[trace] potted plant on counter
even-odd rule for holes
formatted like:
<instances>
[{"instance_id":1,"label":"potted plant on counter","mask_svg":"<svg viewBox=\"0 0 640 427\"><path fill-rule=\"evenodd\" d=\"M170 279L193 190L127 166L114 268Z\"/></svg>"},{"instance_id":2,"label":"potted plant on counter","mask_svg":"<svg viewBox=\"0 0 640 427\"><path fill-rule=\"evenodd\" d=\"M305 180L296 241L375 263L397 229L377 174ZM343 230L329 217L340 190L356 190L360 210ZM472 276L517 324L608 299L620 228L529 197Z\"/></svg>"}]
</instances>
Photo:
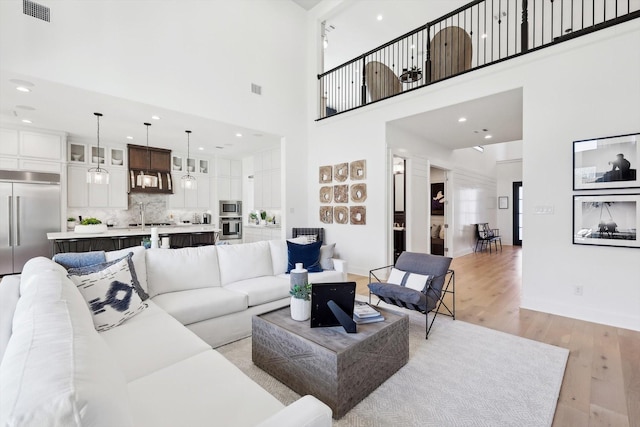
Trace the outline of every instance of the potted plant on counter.
<instances>
[{"instance_id":1,"label":"potted plant on counter","mask_svg":"<svg viewBox=\"0 0 640 427\"><path fill-rule=\"evenodd\" d=\"M80 224L75 226L74 230L76 233L95 234L103 233L107 231L107 226L99 220L95 218L86 218L82 220Z\"/></svg>"},{"instance_id":2,"label":"potted plant on counter","mask_svg":"<svg viewBox=\"0 0 640 427\"><path fill-rule=\"evenodd\" d=\"M67 220L67 229L70 230L74 230L75 226L77 225L76 220L74 217L68 217Z\"/></svg>"},{"instance_id":3,"label":"potted plant on counter","mask_svg":"<svg viewBox=\"0 0 640 427\"><path fill-rule=\"evenodd\" d=\"M308 283L303 285L294 284L290 291L291 298L290 307L292 319L298 321L304 321L309 319L311 315L311 298L312 284Z\"/></svg>"}]
</instances>

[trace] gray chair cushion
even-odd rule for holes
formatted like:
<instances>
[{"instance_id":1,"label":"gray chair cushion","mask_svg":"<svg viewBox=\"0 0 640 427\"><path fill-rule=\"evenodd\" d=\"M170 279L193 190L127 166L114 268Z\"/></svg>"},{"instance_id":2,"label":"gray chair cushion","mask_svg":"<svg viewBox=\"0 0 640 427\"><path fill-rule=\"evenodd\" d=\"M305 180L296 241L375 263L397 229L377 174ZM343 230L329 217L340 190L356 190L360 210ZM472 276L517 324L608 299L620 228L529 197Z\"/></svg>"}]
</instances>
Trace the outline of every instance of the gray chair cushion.
<instances>
[{"instance_id":1,"label":"gray chair cushion","mask_svg":"<svg viewBox=\"0 0 640 427\"><path fill-rule=\"evenodd\" d=\"M421 253L403 252L397 260L395 266L399 270L426 275L430 275L434 276L431 287L439 297L445 282L445 277L453 258L441 256Z\"/></svg>"},{"instance_id":2,"label":"gray chair cushion","mask_svg":"<svg viewBox=\"0 0 640 427\"><path fill-rule=\"evenodd\" d=\"M427 305L427 300L426 295L421 292L395 284L373 282L368 285L370 292L384 300L388 298L408 304L412 304L420 309L420 311L426 311Z\"/></svg>"}]
</instances>

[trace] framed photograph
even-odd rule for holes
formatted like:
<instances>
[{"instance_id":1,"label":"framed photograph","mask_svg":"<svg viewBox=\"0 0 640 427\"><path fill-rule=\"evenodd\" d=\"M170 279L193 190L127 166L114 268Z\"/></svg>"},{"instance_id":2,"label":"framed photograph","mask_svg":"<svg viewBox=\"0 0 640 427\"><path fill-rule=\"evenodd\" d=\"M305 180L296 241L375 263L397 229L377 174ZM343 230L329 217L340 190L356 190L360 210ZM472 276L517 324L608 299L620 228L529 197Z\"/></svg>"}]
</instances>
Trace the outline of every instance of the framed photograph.
<instances>
[{"instance_id":1,"label":"framed photograph","mask_svg":"<svg viewBox=\"0 0 640 427\"><path fill-rule=\"evenodd\" d=\"M508 201L508 196L499 196L498 199L498 205L499 209L508 209L509 206Z\"/></svg>"},{"instance_id":2,"label":"framed photograph","mask_svg":"<svg viewBox=\"0 0 640 427\"><path fill-rule=\"evenodd\" d=\"M640 182L637 176L637 169L640 164L640 151L637 146L640 141L640 133L585 140L573 141L573 166L574 172L573 189L577 190L636 188L640 187Z\"/></svg>"},{"instance_id":3,"label":"framed photograph","mask_svg":"<svg viewBox=\"0 0 640 427\"><path fill-rule=\"evenodd\" d=\"M431 183L431 215L440 216L444 216L444 208L445 200L444 187L444 183Z\"/></svg>"},{"instance_id":4,"label":"framed photograph","mask_svg":"<svg viewBox=\"0 0 640 427\"><path fill-rule=\"evenodd\" d=\"M640 194L625 194L621 195L596 195L574 196L573 244L627 247L640 248L640 243L637 238L637 230L640 223Z\"/></svg>"}]
</instances>

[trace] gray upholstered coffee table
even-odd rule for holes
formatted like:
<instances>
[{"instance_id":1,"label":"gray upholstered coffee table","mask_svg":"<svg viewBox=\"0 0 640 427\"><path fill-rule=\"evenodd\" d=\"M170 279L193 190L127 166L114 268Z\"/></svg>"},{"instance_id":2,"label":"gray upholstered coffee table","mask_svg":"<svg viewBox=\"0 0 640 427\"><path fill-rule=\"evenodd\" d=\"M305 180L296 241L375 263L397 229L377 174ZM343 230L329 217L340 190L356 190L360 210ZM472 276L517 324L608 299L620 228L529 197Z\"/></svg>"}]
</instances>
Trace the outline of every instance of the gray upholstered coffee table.
<instances>
[{"instance_id":1,"label":"gray upholstered coffee table","mask_svg":"<svg viewBox=\"0 0 640 427\"><path fill-rule=\"evenodd\" d=\"M407 363L409 355L409 323L407 315L379 308L385 318L384 322L359 325L357 334L347 334L342 327L310 328L309 321L301 322L291 320L289 306L281 309L252 317L252 357L255 364L299 394L311 394L324 402L332 409L334 418L339 419L398 370Z\"/></svg>"}]
</instances>

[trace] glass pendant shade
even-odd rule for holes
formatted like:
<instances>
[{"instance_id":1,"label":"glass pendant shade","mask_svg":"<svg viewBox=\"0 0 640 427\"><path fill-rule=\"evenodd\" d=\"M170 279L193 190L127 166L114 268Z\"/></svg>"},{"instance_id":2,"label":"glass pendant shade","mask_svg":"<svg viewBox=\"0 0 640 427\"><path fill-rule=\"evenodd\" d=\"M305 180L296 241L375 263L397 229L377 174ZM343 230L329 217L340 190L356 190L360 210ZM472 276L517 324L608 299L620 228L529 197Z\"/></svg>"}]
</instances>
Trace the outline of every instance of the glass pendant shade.
<instances>
[{"instance_id":1,"label":"glass pendant shade","mask_svg":"<svg viewBox=\"0 0 640 427\"><path fill-rule=\"evenodd\" d=\"M87 183L92 184L109 184L109 172L105 169L100 167L100 158L98 158L98 166L88 169L87 174ZM97 117L97 149L98 155L100 152L100 118L102 114L97 112L93 114Z\"/></svg>"},{"instance_id":2,"label":"glass pendant shade","mask_svg":"<svg viewBox=\"0 0 640 427\"><path fill-rule=\"evenodd\" d=\"M136 186L143 188L157 188L159 185L159 181L158 177L150 174L151 164L151 154L149 150L149 129L150 123L143 123L146 127L147 156L148 156L148 171L142 171L137 175L136 180Z\"/></svg>"},{"instance_id":3,"label":"glass pendant shade","mask_svg":"<svg viewBox=\"0 0 640 427\"><path fill-rule=\"evenodd\" d=\"M187 174L181 177L181 188L188 190L193 190L197 189L197 182L195 177L189 173L187 167ZM191 131L186 129L188 146L187 159L187 163L190 155L190 135Z\"/></svg>"}]
</instances>

